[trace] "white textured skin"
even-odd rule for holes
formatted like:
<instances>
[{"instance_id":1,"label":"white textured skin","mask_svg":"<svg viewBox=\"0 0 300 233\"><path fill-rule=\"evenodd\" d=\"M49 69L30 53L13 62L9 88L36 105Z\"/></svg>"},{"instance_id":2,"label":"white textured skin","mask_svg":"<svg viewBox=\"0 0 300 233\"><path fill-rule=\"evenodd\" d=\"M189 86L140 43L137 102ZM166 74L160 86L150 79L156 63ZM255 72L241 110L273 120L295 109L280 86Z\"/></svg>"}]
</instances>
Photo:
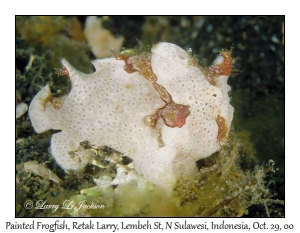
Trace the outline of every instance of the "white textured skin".
<instances>
[{"instance_id":1,"label":"white textured skin","mask_svg":"<svg viewBox=\"0 0 300 233\"><path fill-rule=\"evenodd\" d=\"M67 69L72 82L72 89L70 93L65 99L61 109L55 110L49 102L44 109L41 104L41 98L51 94L48 85L36 95L29 108L29 114L36 132L40 133L50 129L59 129L63 131L53 135L51 142L51 153L62 168L76 170L84 168L90 159L83 156L79 159L71 158L68 152L77 148L80 142L87 140L92 144L99 146L108 146L127 155L133 160L137 173L142 175L149 181L170 190L174 186L177 176L193 174L196 170L195 161L208 156L220 149L220 145L217 140L218 128L215 118L219 114L224 118L229 129L233 115L233 109L229 102L228 92L230 88L227 84L227 76L221 76L217 78L217 86L211 85L198 67L188 64L189 56L184 50L174 44L166 43L159 43L152 48L152 58L151 62L153 71L158 77L157 83L164 86L172 96L174 103L189 105L191 113L186 120L186 124L181 128L171 128L166 126L160 118L155 128L148 127L144 124L143 119L165 105L158 94L147 80L137 72L130 74L124 70L125 61L112 58L93 60L96 72L92 74L83 74L71 66L65 59L61 61ZM164 147L159 147L159 132L164 143Z\"/></svg>"}]
</instances>

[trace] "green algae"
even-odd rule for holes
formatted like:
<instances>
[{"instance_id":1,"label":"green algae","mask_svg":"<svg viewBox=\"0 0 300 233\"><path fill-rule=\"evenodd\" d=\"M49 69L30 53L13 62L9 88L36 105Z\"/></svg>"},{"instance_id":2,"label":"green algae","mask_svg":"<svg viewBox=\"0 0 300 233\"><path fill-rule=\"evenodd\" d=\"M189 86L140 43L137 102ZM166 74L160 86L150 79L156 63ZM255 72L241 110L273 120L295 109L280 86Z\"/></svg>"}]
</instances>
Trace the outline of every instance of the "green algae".
<instances>
[{"instance_id":1,"label":"green algae","mask_svg":"<svg viewBox=\"0 0 300 233\"><path fill-rule=\"evenodd\" d=\"M94 186L89 188L81 189L80 194L67 196L62 193L56 197L52 197L50 201L64 206L66 199L70 204L68 209L60 209L50 216L101 216L105 217L112 216L116 217L121 216L133 217L160 216L187 216L210 217L236 217L245 215L249 206L256 204L268 205L275 202L282 204L282 201L274 199L272 194L266 186L265 182L267 177L274 173L274 165L272 161L265 166L256 166L251 169L243 170L240 165L245 158L248 161L254 159L251 145L243 144L232 131L229 142L221 151L199 163L200 172L193 178L183 178L179 180L173 194L167 195L164 190L147 182L141 186L135 181L125 185L112 186L106 187ZM273 213L271 208L266 207L266 211L269 215Z\"/></svg>"}]
</instances>

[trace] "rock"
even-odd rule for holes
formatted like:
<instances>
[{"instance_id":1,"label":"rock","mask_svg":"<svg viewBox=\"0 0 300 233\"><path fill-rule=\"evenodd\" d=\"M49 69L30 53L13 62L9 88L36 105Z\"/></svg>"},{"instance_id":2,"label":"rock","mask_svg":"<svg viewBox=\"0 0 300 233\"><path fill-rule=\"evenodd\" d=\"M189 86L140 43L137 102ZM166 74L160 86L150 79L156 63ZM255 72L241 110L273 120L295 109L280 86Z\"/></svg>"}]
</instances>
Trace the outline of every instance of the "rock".
<instances>
[{"instance_id":1,"label":"rock","mask_svg":"<svg viewBox=\"0 0 300 233\"><path fill-rule=\"evenodd\" d=\"M16 119L20 118L22 116L27 112L28 108L27 104L23 103L20 103L16 105Z\"/></svg>"},{"instance_id":2,"label":"rock","mask_svg":"<svg viewBox=\"0 0 300 233\"><path fill-rule=\"evenodd\" d=\"M24 168L26 172L29 172L47 179L50 180L54 181L56 183L60 183L61 181L61 179L49 169L40 164L36 161L29 161L24 163Z\"/></svg>"}]
</instances>

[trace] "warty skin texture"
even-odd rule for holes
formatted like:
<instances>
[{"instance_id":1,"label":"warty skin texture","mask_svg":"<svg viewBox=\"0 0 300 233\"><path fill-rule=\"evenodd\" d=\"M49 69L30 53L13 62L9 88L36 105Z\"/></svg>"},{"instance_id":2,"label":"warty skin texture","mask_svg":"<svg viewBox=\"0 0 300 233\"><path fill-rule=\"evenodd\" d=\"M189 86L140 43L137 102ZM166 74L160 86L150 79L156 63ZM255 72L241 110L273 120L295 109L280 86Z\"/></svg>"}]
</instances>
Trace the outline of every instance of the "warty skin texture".
<instances>
[{"instance_id":1,"label":"warty skin texture","mask_svg":"<svg viewBox=\"0 0 300 233\"><path fill-rule=\"evenodd\" d=\"M190 176L197 172L196 161L206 157L219 150L222 144L218 138L220 127L216 121L220 115L226 131L222 133L224 141L229 131L233 115L233 111L228 94L230 88L227 84L228 75L214 74L214 84L203 70L193 63L189 54L178 46L168 43L158 43L151 48L151 68L157 79L157 84L163 86L168 92L175 103L188 106L189 113L181 127L168 127L160 116L152 127L145 123L145 117L152 115L159 109L166 105L157 91L153 88L153 84L138 72L127 73L125 69L125 61L114 58L99 59L92 62L97 70L92 74L85 74L77 70L63 59L62 63L67 71L72 83L72 89L59 106L55 108L53 99L50 92L49 86L44 87L34 98L29 108L30 119L37 133L41 133L50 129L63 130L53 135L51 141L51 152L58 164L65 170L81 170L91 161L91 155L84 153L75 157L68 153L76 149L80 142L87 140L92 144L99 146L107 146L125 154L132 159L137 173L144 176L147 180L168 190L172 190L179 176ZM222 66L223 61L219 56L215 65Z\"/></svg>"}]
</instances>

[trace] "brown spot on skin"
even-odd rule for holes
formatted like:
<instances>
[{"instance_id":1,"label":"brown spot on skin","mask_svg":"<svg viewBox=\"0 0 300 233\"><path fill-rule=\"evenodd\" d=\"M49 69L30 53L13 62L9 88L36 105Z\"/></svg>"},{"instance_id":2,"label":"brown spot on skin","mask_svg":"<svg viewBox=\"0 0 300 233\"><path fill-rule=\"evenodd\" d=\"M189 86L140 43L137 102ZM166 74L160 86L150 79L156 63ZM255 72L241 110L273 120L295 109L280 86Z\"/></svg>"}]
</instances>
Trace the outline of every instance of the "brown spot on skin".
<instances>
[{"instance_id":1,"label":"brown spot on skin","mask_svg":"<svg viewBox=\"0 0 300 233\"><path fill-rule=\"evenodd\" d=\"M41 99L41 104L43 109L43 111L48 103L53 106L53 108L57 110L61 108L63 104L64 100L66 97L66 95L65 95L58 97L54 97L51 95L50 95L45 98L46 99Z\"/></svg>"},{"instance_id":2,"label":"brown spot on skin","mask_svg":"<svg viewBox=\"0 0 300 233\"><path fill-rule=\"evenodd\" d=\"M197 58L195 57L190 57L188 61L188 65L199 67L199 62Z\"/></svg>"},{"instance_id":3,"label":"brown spot on skin","mask_svg":"<svg viewBox=\"0 0 300 233\"><path fill-rule=\"evenodd\" d=\"M215 80L218 76L223 75L230 76L230 75L232 71L232 67L234 60L231 55L231 50L224 50L220 52L220 54L224 59L223 63L222 64L214 65L210 66L206 71L206 76L208 80L212 85L216 85L216 80Z\"/></svg>"},{"instance_id":4,"label":"brown spot on skin","mask_svg":"<svg viewBox=\"0 0 300 233\"><path fill-rule=\"evenodd\" d=\"M217 138L218 142L224 142L226 138L227 130L228 130L227 127L226 123L224 118L218 114L216 121L216 122L218 126L218 134Z\"/></svg>"},{"instance_id":5,"label":"brown spot on skin","mask_svg":"<svg viewBox=\"0 0 300 233\"><path fill-rule=\"evenodd\" d=\"M119 107L120 107L119 103L115 108L115 113L117 113Z\"/></svg>"},{"instance_id":6,"label":"brown spot on skin","mask_svg":"<svg viewBox=\"0 0 300 233\"><path fill-rule=\"evenodd\" d=\"M155 126L158 119L158 115L156 112L155 114L147 116L144 118L144 122L147 126L152 127L154 127Z\"/></svg>"},{"instance_id":7,"label":"brown spot on skin","mask_svg":"<svg viewBox=\"0 0 300 233\"><path fill-rule=\"evenodd\" d=\"M163 120L166 125L173 128L175 127L179 127L180 128L184 126L186 121L186 119L190 114L189 106L175 103L172 100L172 102L168 104L162 108L157 111L158 114Z\"/></svg>"},{"instance_id":8,"label":"brown spot on skin","mask_svg":"<svg viewBox=\"0 0 300 233\"><path fill-rule=\"evenodd\" d=\"M156 110L156 112L152 115L147 116L144 118L144 122L147 126L151 127L155 127L156 124L159 117L163 120L166 125L173 128L178 127L180 128L185 125L186 119L190 114L190 110L188 105L178 104L173 101L170 94L163 86L156 83L157 77L153 72L151 64L151 52L144 52L137 55L128 56L120 55L116 56L116 59L125 61L125 65L124 67L125 71L129 73L138 72L149 81L151 82L153 87L159 94L161 99L165 102L165 106Z\"/></svg>"},{"instance_id":9,"label":"brown spot on skin","mask_svg":"<svg viewBox=\"0 0 300 233\"><path fill-rule=\"evenodd\" d=\"M163 86L156 83L151 84L159 94L161 98L166 104L163 108L158 109L157 112L158 116L161 117L164 122L167 126L172 127L172 128L177 127L181 128L185 123L186 119L190 114L189 106L187 105L178 104L174 102L173 101L171 96Z\"/></svg>"},{"instance_id":10,"label":"brown spot on skin","mask_svg":"<svg viewBox=\"0 0 300 233\"><path fill-rule=\"evenodd\" d=\"M40 101L42 108L42 110L44 110L47 104L47 103L51 103L51 105L53 101L53 97L51 94L49 95L45 98L41 98L40 100L41 102Z\"/></svg>"},{"instance_id":11,"label":"brown spot on skin","mask_svg":"<svg viewBox=\"0 0 300 233\"><path fill-rule=\"evenodd\" d=\"M132 63L127 60L131 57L130 56L118 55L116 57L117 60L124 60L125 62L124 70L128 73L132 73L137 71L139 71L134 68Z\"/></svg>"},{"instance_id":12,"label":"brown spot on skin","mask_svg":"<svg viewBox=\"0 0 300 233\"><path fill-rule=\"evenodd\" d=\"M162 138L161 129L159 131L157 141L158 139L158 146L160 147L164 147L165 146L164 142Z\"/></svg>"},{"instance_id":13,"label":"brown spot on skin","mask_svg":"<svg viewBox=\"0 0 300 233\"><path fill-rule=\"evenodd\" d=\"M125 88L128 89L132 88L132 85L131 84L127 84L126 83Z\"/></svg>"},{"instance_id":14,"label":"brown spot on skin","mask_svg":"<svg viewBox=\"0 0 300 233\"><path fill-rule=\"evenodd\" d=\"M57 110L61 108L63 104L64 100L66 97L66 95L58 97L55 98L52 98L52 106Z\"/></svg>"},{"instance_id":15,"label":"brown spot on skin","mask_svg":"<svg viewBox=\"0 0 300 233\"><path fill-rule=\"evenodd\" d=\"M154 83L152 84L155 89L159 94L162 100L167 104L172 102L172 100L171 96L166 89L162 86L156 83Z\"/></svg>"},{"instance_id":16,"label":"brown spot on skin","mask_svg":"<svg viewBox=\"0 0 300 233\"><path fill-rule=\"evenodd\" d=\"M143 53L136 55L130 56L126 56L118 55L116 58L116 59L125 61L125 66L124 68L126 72L131 73L138 71L138 72L148 80L151 82L156 82L157 78L155 74L153 73L151 65L151 53L147 52L143 52Z\"/></svg>"}]
</instances>

